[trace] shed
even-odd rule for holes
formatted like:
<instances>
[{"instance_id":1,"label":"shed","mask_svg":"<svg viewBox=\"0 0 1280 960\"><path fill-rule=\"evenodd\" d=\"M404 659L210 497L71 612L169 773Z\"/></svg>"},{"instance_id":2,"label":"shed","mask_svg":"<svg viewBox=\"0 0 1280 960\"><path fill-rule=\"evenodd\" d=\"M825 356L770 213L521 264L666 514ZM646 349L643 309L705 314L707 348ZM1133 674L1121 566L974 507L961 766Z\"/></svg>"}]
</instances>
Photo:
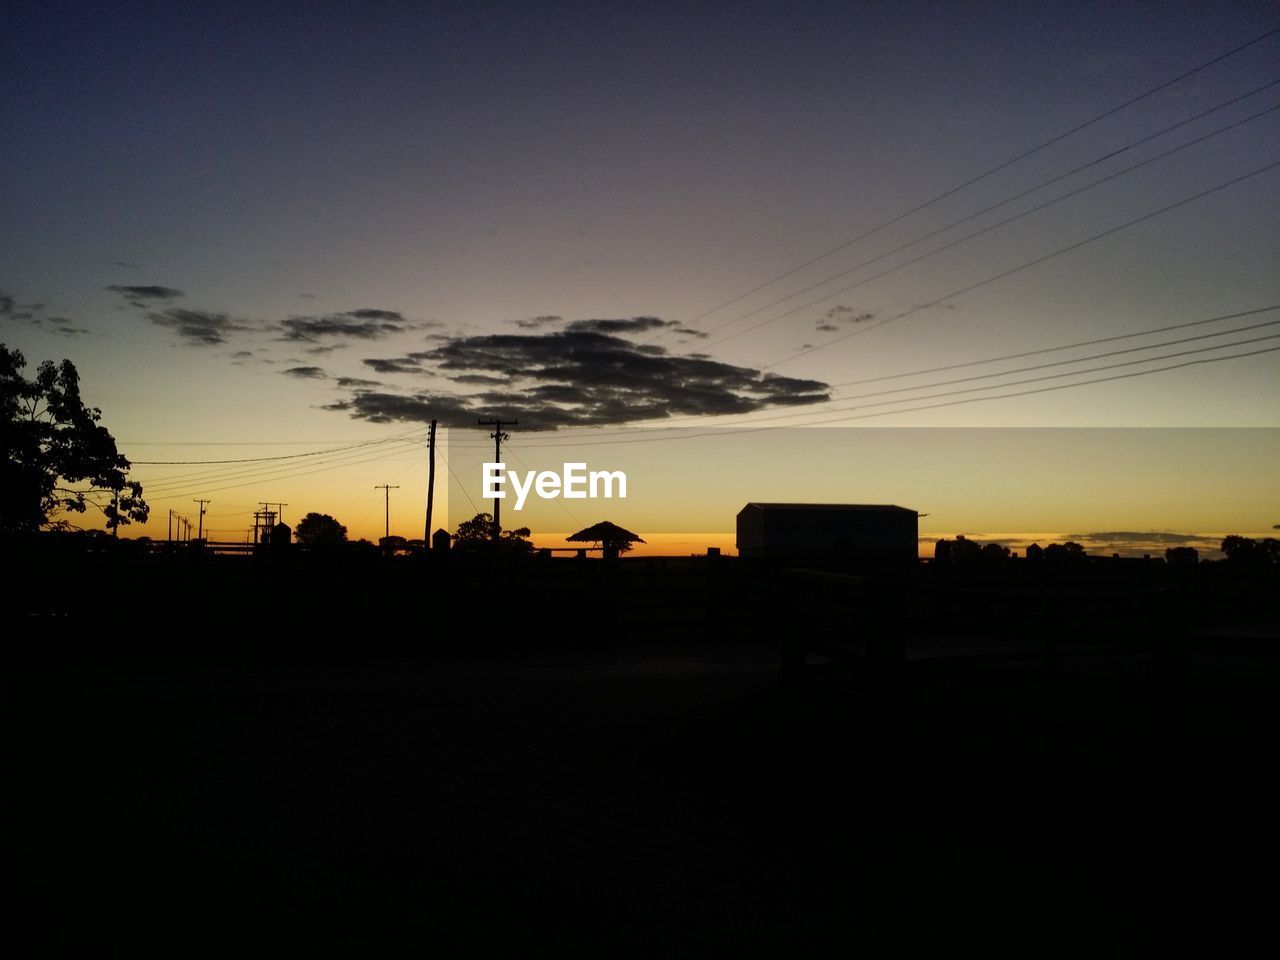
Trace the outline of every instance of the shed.
<instances>
[{"instance_id":1,"label":"shed","mask_svg":"<svg viewBox=\"0 0 1280 960\"><path fill-rule=\"evenodd\" d=\"M918 511L894 505L846 504L771 503L750 502L737 514L737 545L740 556L815 564L834 564L866 567L909 566L917 564Z\"/></svg>"}]
</instances>

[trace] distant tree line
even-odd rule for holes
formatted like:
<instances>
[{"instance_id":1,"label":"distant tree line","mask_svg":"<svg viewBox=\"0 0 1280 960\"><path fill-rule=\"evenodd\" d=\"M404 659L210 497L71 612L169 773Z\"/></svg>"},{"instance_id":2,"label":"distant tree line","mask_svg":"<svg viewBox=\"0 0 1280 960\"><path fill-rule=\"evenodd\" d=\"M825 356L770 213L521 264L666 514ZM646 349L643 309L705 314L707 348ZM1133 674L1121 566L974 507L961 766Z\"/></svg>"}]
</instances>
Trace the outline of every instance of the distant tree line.
<instances>
[{"instance_id":1,"label":"distant tree line","mask_svg":"<svg viewBox=\"0 0 1280 960\"><path fill-rule=\"evenodd\" d=\"M953 539L942 538L935 543L934 564L962 566L991 566L1000 564L1011 557L1010 549L996 542L981 543L968 539L963 535L958 535ZM1274 538L1255 539L1231 534L1222 540L1220 549L1227 561L1233 564L1255 565L1280 564L1280 539ZM1031 562L1044 562L1057 565L1081 563L1088 559L1085 549L1079 543L1068 541L1064 543L1052 543L1044 547L1032 542L1025 550L1025 558ZM1193 564L1199 562L1199 551L1194 547L1183 545L1165 549L1165 561L1172 564Z\"/></svg>"},{"instance_id":2,"label":"distant tree line","mask_svg":"<svg viewBox=\"0 0 1280 960\"><path fill-rule=\"evenodd\" d=\"M1001 564L1010 559L1012 555L1011 549L997 542L981 543L968 539L963 535L958 535L953 539L939 539L935 544L934 563L961 566L993 566ZM1032 562L1048 562L1056 565L1079 563L1088 560L1083 546L1073 541L1064 543L1052 543L1044 548L1034 542L1025 549L1026 559Z\"/></svg>"},{"instance_id":3,"label":"distant tree line","mask_svg":"<svg viewBox=\"0 0 1280 960\"><path fill-rule=\"evenodd\" d=\"M1251 565L1280 564L1280 539L1268 537L1261 540L1231 534L1222 540L1220 549L1229 563Z\"/></svg>"}]
</instances>

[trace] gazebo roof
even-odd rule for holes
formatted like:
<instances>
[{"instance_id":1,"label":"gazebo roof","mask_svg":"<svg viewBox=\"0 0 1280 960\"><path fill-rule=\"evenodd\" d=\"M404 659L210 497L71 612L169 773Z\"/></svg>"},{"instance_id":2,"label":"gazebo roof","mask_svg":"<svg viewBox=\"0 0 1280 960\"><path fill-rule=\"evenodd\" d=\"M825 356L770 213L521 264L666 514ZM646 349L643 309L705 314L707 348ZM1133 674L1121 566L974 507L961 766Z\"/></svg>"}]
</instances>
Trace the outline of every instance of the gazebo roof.
<instances>
[{"instance_id":1,"label":"gazebo roof","mask_svg":"<svg viewBox=\"0 0 1280 960\"><path fill-rule=\"evenodd\" d=\"M602 521L577 532L567 537L566 542L631 542L646 543L643 539L636 534L608 521Z\"/></svg>"}]
</instances>

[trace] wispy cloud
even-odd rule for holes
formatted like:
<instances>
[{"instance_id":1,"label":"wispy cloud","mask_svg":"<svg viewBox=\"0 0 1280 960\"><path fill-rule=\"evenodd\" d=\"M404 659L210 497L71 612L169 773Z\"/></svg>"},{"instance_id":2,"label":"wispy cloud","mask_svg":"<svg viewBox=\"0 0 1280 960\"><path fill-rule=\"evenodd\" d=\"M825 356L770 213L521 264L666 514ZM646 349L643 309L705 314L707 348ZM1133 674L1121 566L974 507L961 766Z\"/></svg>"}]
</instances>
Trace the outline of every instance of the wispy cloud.
<instances>
[{"instance_id":1,"label":"wispy cloud","mask_svg":"<svg viewBox=\"0 0 1280 960\"><path fill-rule=\"evenodd\" d=\"M530 318L518 319L511 321L518 327L524 329L538 329L564 322L560 315L541 315Z\"/></svg>"},{"instance_id":2,"label":"wispy cloud","mask_svg":"<svg viewBox=\"0 0 1280 960\"><path fill-rule=\"evenodd\" d=\"M136 307L143 307L158 301L166 301L183 297L183 291L174 288L158 285L110 285L105 289L118 293L128 302Z\"/></svg>"},{"instance_id":3,"label":"wispy cloud","mask_svg":"<svg viewBox=\"0 0 1280 960\"><path fill-rule=\"evenodd\" d=\"M362 308L345 312L321 315L293 316L281 321L282 340L317 344L326 339L375 340L388 336L442 325L439 321L407 320L400 312L373 308Z\"/></svg>"},{"instance_id":4,"label":"wispy cloud","mask_svg":"<svg viewBox=\"0 0 1280 960\"><path fill-rule=\"evenodd\" d=\"M229 334L257 329L253 324L233 318L227 314L177 308L172 308L163 311L147 313L147 317L152 323L176 333L188 344L200 346L220 345L226 343Z\"/></svg>"},{"instance_id":5,"label":"wispy cloud","mask_svg":"<svg viewBox=\"0 0 1280 960\"><path fill-rule=\"evenodd\" d=\"M280 373L299 379L328 379L328 374L322 368L314 366L297 366L280 371Z\"/></svg>"},{"instance_id":6,"label":"wispy cloud","mask_svg":"<svg viewBox=\"0 0 1280 960\"><path fill-rule=\"evenodd\" d=\"M396 358L363 358L362 363L368 366L376 372L382 374L416 374L421 373L421 361L411 356Z\"/></svg>"},{"instance_id":7,"label":"wispy cloud","mask_svg":"<svg viewBox=\"0 0 1280 960\"><path fill-rule=\"evenodd\" d=\"M875 313L846 305L836 305L826 311L822 318L817 321L816 329L821 332L830 332L838 330L841 324L857 324L866 322L874 319Z\"/></svg>"},{"instance_id":8,"label":"wispy cloud","mask_svg":"<svg viewBox=\"0 0 1280 960\"><path fill-rule=\"evenodd\" d=\"M90 334L89 330L78 326L67 317L46 315L44 303L18 303L13 296L0 291L0 321L15 322L24 322L33 326L40 327L60 336L75 337Z\"/></svg>"}]
</instances>

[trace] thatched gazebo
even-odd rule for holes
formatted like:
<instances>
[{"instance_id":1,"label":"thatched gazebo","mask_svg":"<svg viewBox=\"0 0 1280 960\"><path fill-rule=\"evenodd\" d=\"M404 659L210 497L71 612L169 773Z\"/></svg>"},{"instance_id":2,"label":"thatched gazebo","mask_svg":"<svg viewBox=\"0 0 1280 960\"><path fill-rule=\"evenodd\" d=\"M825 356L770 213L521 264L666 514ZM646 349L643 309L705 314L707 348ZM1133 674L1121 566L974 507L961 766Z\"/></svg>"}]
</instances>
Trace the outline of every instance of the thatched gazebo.
<instances>
[{"instance_id":1,"label":"thatched gazebo","mask_svg":"<svg viewBox=\"0 0 1280 960\"><path fill-rule=\"evenodd\" d=\"M578 542L599 543L603 549L603 554L606 559L618 558L619 554L629 549L633 543L646 543L643 539L636 534L608 521L602 521L566 537L567 542Z\"/></svg>"}]
</instances>

